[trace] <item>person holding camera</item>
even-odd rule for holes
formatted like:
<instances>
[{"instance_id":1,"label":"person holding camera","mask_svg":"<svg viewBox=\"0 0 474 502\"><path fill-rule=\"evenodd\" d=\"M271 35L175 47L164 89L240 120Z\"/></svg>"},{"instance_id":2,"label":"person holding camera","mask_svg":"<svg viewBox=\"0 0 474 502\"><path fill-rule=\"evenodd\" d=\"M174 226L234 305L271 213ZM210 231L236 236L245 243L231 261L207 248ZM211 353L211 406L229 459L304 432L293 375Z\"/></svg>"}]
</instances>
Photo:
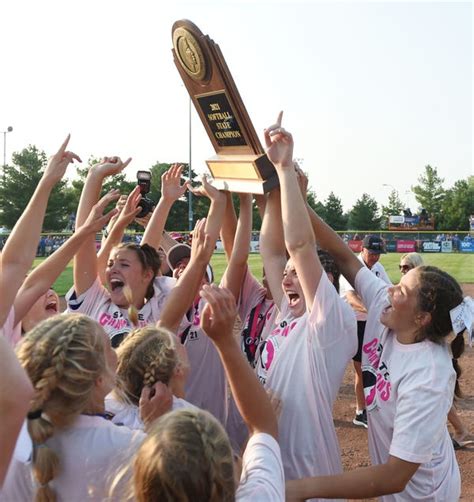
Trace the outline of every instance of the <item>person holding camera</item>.
<instances>
[{"instance_id":1,"label":"person holding camera","mask_svg":"<svg viewBox=\"0 0 474 502\"><path fill-rule=\"evenodd\" d=\"M121 243L111 249L108 254L105 272L105 288L100 279L98 263L95 248L95 239L92 235L83 245L74 258L74 286L66 296L68 303L68 311L84 313L99 322L109 336L113 346L117 347L126 335L136 326L145 326L158 321L164 303L175 282L173 278L159 276L160 258L155 248L144 239L141 245L134 243ZM124 162L118 157L106 157L99 163L91 167L84 186L79 205L76 224L80 227L98 199L104 178L120 173L128 164L131 158ZM118 235L111 239L107 245L121 241L121 233L130 221L140 213L141 189L137 187L130 195L122 212L115 223ZM161 235L165 220L161 221L153 217L146 230L150 235L157 232ZM174 181L178 170L174 169L172 177ZM184 184L181 191L187 188Z\"/></svg>"}]
</instances>

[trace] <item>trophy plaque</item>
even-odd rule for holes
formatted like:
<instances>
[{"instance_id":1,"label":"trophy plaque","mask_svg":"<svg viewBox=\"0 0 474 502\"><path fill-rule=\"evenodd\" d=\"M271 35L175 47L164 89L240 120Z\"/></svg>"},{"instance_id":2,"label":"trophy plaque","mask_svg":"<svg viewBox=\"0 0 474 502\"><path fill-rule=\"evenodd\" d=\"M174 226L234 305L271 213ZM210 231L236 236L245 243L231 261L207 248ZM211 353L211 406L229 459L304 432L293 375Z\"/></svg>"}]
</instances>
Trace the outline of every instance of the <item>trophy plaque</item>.
<instances>
[{"instance_id":1,"label":"trophy plaque","mask_svg":"<svg viewBox=\"0 0 474 502\"><path fill-rule=\"evenodd\" d=\"M174 61L216 152L215 156L206 161L213 178L213 185L220 189L239 192L262 194L279 185L276 170L263 149L222 54L218 45L200 31L198 27L188 20L181 20L174 23L172 31Z\"/></svg>"}]
</instances>

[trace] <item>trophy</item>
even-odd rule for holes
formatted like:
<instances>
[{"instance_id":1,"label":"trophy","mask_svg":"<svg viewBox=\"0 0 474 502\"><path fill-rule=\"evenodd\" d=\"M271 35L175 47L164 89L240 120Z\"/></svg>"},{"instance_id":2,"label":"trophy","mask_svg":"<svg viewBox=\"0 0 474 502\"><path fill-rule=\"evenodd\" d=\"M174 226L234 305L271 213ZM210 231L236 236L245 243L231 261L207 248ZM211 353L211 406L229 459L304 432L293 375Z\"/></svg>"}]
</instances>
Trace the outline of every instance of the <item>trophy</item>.
<instances>
[{"instance_id":1,"label":"trophy","mask_svg":"<svg viewBox=\"0 0 474 502\"><path fill-rule=\"evenodd\" d=\"M236 192L262 194L271 190L278 185L278 178L274 167L263 149L222 54L218 45L200 31L198 27L188 20L181 20L174 23L172 31L174 61L217 154L205 161L214 179L213 184L216 188Z\"/></svg>"}]
</instances>

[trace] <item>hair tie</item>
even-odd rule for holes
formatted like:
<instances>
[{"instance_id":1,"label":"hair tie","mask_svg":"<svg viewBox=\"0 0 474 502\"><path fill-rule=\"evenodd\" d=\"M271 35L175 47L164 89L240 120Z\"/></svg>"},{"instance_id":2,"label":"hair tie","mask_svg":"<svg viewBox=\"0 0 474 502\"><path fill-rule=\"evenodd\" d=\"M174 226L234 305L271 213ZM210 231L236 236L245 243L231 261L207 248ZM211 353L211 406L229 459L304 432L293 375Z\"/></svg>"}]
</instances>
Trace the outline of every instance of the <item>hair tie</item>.
<instances>
[{"instance_id":1,"label":"hair tie","mask_svg":"<svg viewBox=\"0 0 474 502\"><path fill-rule=\"evenodd\" d=\"M473 331L474 317L474 300L467 295L458 306L450 310L450 316L453 330L456 335L463 333L464 329L468 330L469 345L472 346L474 335Z\"/></svg>"},{"instance_id":2,"label":"hair tie","mask_svg":"<svg viewBox=\"0 0 474 502\"><path fill-rule=\"evenodd\" d=\"M48 446L44 443L34 443L34 447L37 448L45 448Z\"/></svg>"},{"instance_id":3,"label":"hair tie","mask_svg":"<svg viewBox=\"0 0 474 502\"><path fill-rule=\"evenodd\" d=\"M39 409L32 411L27 414L27 419L30 420L40 419L43 411L42 409Z\"/></svg>"}]
</instances>

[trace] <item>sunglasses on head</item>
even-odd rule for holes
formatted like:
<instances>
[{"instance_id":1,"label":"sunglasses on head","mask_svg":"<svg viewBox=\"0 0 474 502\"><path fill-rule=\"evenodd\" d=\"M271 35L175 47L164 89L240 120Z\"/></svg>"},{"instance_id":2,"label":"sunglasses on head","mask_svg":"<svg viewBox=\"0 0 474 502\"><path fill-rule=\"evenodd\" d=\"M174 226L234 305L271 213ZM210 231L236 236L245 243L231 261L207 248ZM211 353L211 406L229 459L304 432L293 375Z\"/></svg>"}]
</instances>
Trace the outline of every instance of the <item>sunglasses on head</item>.
<instances>
[{"instance_id":1,"label":"sunglasses on head","mask_svg":"<svg viewBox=\"0 0 474 502\"><path fill-rule=\"evenodd\" d=\"M409 265L399 265L400 272L401 271L406 271L404 272L411 270L413 267Z\"/></svg>"}]
</instances>

